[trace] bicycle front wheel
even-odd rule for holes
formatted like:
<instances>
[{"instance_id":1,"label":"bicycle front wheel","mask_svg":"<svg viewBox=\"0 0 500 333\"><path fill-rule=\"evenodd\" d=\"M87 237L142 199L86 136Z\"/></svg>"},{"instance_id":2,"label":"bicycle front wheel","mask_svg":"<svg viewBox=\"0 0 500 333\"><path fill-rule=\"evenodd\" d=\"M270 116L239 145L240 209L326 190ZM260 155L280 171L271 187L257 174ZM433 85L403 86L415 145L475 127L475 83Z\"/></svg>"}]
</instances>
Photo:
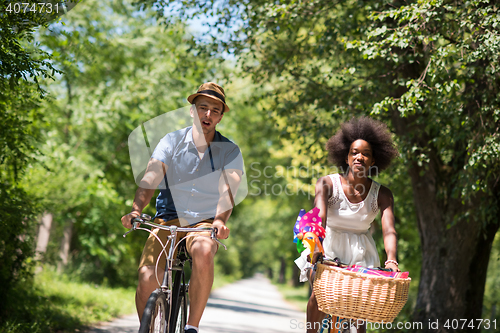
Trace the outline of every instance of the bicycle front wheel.
<instances>
[{"instance_id":1,"label":"bicycle front wheel","mask_svg":"<svg viewBox=\"0 0 500 333\"><path fill-rule=\"evenodd\" d=\"M169 333L183 333L186 324L187 318L187 287L184 280L184 271L180 271L176 272L172 291L173 293L173 298L171 316L169 323Z\"/></svg>"},{"instance_id":2,"label":"bicycle front wheel","mask_svg":"<svg viewBox=\"0 0 500 333\"><path fill-rule=\"evenodd\" d=\"M174 326L173 327L174 330L171 332L176 333L184 333L184 327L186 326L187 318L187 304L186 299L185 297L181 297L178 302L179 308L177 312L177 319Z\"/></svg>"},{"instance_id":3,"label":"bicycle front wheel","mask_svg":"<svg viewBox=\"0 0 500 333\"><path fill-rule=\"evenodd\" d=\"M156 289L150 296L148 300L143 314L142 319L140 324L139 333L166 333L167 324L169 311L170 311L169 306L165 293L160 289Z\"/></svg>"}]
</instances>

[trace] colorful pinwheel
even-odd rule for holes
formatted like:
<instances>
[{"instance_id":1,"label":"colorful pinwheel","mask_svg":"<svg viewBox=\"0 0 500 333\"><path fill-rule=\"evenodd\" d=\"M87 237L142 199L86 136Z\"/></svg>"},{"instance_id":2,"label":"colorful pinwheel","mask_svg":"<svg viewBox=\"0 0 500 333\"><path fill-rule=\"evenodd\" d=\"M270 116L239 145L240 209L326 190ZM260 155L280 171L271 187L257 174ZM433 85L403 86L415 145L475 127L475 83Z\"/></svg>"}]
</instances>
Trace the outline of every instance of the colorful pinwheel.
<instances>
[{"instance_id":1,"label":"colorful pinwheel","mask_svg":"<svg viewBox=\"0 0 500 333\"><path fill-rule=\"evenodd\" d=\"M298 252L302 253L307 247L310 251L311 260L316 248L322 253L324 253L322 242L325 236L325 231L322 225L322 221L318 214L320 209L316 207L306 213L304 209L301 209L293 229L294 233L294 243L296 243Z\"/></svg>"}]
</instances>

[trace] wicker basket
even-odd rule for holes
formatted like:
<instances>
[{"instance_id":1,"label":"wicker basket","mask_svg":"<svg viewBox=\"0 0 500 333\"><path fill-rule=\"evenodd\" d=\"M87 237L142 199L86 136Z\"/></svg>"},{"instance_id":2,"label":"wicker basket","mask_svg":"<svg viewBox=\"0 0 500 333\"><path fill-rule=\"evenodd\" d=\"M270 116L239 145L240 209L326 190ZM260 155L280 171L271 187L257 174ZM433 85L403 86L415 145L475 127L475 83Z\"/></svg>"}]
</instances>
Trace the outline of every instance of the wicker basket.
<instances>
[{"instance_id":1,"label":"wicker basket","mask_svg":"<svg viewBox=\"0 0 500 333\"><path fill-rule=\"evenodd\" d=\"M401 310L407 301L408 297L408 291L411 278L393 278L377 276L363 273L352 272L338 267L318 263L313 286L317 301L319 310L332 315L345 318L366 320L370 322L392 322Z\"/></svg>"}]
</instances>

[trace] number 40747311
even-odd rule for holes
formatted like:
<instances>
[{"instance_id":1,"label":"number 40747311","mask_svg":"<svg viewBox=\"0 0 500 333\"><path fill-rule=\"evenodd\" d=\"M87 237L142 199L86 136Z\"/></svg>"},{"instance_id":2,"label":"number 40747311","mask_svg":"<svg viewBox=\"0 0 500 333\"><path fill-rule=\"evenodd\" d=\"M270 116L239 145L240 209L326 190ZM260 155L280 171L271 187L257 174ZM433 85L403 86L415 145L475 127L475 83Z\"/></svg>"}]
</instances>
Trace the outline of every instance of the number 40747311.
<instances>
[{"instance_id":1,"label":"number 40747311","mask_svg":"<svg viewBox=\"0 0 500 333\"><path fill-rule=\"evenodd\" d=\"M492 329L496 330L497 326L497 320L481 319L448 319L443 326L444 328L449 329L453 329L453 330L469 328L476 329L485 329L487 330Z\"/></svg>"},{"instance_id":2,"label":"number 40747311","mask_svg":"<svg viewBox=\"0 0 500 333\"><path fill-rule=\"evenodd\" d=\"M42 2L34 3L14 3L10 2L4 11L15 14L34 12L32 13L44 13L46 14L59 13L59 3L51 4L53 3L46 3Z\"/></svg>"}]
</instances>

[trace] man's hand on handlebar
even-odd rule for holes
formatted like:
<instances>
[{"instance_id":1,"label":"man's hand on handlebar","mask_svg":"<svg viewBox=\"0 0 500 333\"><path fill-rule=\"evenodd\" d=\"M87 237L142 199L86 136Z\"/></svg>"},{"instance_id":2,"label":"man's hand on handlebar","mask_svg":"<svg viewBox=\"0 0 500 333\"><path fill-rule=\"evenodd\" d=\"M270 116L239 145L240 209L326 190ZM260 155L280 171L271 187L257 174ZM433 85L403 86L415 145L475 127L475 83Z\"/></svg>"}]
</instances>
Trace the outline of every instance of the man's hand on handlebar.
<instances>
[{"instance_id":1,"label":"man's hand on handlebar","mask_svg":"<svg viewBox=\"0 0 500 333\"><path fill-rule=\"evenodd\" d=\"M230 231L230 230L222 221L218 220L217 220L213 222L212 226L218 230L217 233L217 238L220 239L227 239L229 235Z\"/></svg>"},{"instance_id":2,"label":"man's hand on handlebar","mask_svg":"<svg viewBox=\"0 0 500 333\"><path fill-rule=\"evenodd\" d=\"M122 224L125 228L130 229L132 228L132 219L138 217L140 217L141 213L137 211L132 211L132 212L126 215L124 215L121 219Z\"/></svg>"}]
</instances>

